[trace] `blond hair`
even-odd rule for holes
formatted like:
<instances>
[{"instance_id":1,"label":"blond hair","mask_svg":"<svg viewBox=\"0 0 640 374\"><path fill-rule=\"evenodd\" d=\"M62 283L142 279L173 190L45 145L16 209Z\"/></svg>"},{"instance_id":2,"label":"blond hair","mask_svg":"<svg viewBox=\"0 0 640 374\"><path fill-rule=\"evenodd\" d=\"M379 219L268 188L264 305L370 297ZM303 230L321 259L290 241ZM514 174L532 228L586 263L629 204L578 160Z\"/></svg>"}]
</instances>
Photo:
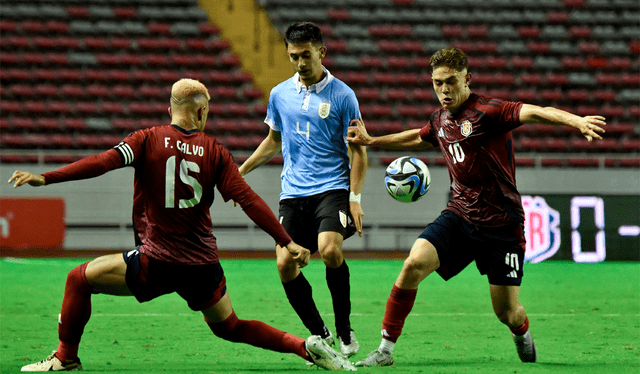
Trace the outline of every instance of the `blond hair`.
<instances>
[{"instance_id":1,"label":"blond hair","mask_svg":"<svg viewBox=\"0 0 640 374\"><path fill-rule=\"evenodd\" d=\"M201 103L206 97L206 102L210 101L210 96L206 87L200 82L194 79L184 78L174 83L171 92L171 103L177 105Z\"/></svg>"}]
</instances>

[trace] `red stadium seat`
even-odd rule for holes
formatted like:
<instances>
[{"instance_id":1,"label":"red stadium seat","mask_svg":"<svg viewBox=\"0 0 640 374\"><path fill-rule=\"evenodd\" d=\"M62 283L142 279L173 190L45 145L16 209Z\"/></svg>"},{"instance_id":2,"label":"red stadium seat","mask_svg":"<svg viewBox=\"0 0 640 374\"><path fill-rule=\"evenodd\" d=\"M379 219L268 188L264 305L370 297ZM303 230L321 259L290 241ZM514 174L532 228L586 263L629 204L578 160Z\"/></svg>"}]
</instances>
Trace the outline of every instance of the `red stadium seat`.
<instances>
[{"instance_id":1,"label":"red stadium seat","mask_svg":"<svg viewBox=\"0 0 640 374\"><path fill-rule=\"evenodd\" d=\"M585 89L572 89L568 91L568 98L573 101L576 102L580 102L591 101L591 96L589 91Z\"/></svg>"},{"instance_id":2,"label":"red stadium seat","mask_svg":"<svg viewBox=\"0 0 640 374\"><path fill-rule=\"evenodd\" d=\"M171 25L167 23L155 22L149 22L147 25L147 29L148 29L150 33L154 34L163 35L170 35L171 33Z\"/></svg>"},{"instance_id":3,"label":"red stadium seat","mask_svg":"<svg viewBox=\"0 0 640 374\"><path fill-rule=\"evenodd\" d=\"M77 102L75 105L75 110L80 113L83 114L87 114L91 115L96 114L100 111L99 110L94 102L88 101L84 101L86 102Z\"/></svg>"},{"instance_id":4,"label":"red stadium seat","mask_svg":"<svg viewBox=\"0 0 640 374\"><path fill-rule=\"evenodd\" d=\"M542 41L533 41L527 43L526 47L529 51L532 54L537 55L544 54L548 54L550 51L550 47L549 43Z\"/></svg>"},{"instance_id":5,"label":"red stadium seat","mask_svg":"<svg viewBox=\"0 0 640 374\"><path fill-rule=\"evenodd\" d=\"M549 73L546 75L546 79L549 84L556 86L560 86L567 85L569 84L569 80L566 74L560 73Z\"/></svg>"},{"instance_id":6,"label":"red stadium seat","mask_svg":"<svg viewBox=\"0 0 640 374\"><path fill-rule=\"evenodd\" d=\"M404 56L389 56L387 59L387 65L389 68L396 69L404 69L408 68L410 64L408 58Z\"/></svg>"},{"instance_id":7,"label":"red stadium seat","mask_svg":"<svg viewBox=\"0 0 640 374\"><path fill-rule=\"evenodd\" d=\"M73 118L67 117L63 119L62 124L63 128L70 130L77 130L81 131L89 129L85 121L81 118Z\"/></svg>"},{"instance_id":8,"label":"red stadium seat","mask_svg":"<svg viewBox=\"0 0 640 374\"><path fill-rule=\"evenodd\" d=\"M388 88L386 91L386 96L387 100L396 101L404 101L408 99L408 93L406 89L404 88Z\"/></svg>"},{"instance_id":9,"label":"red stadium seat","mask_svg":"<svg viewBox=\"0 0 640 374\"><path fill-rule=\"evenodd\" d=\"M73 147L75 143L73 138L74 137L69 134L52 134L50 137L50 147L55 148L71 148Z\"/></svg>"},{"instance_id":10,"label":"red stadium seat","mask_svg":"<svg viewBox=\"0 0 640 374\"><path fill-rule=\"evenodd\" d=\"M328 9L326 14L328 19L333 21L336 22L341 22L349 20L350 17L349 13L347 9L339 9L332 8Z\"/></svg>"},{"instance_id":11,"label":"red stadium seat","mask_svg":"<svg viewBox=\"0 0 640 374\"><path fill-rule=\"evenodd\" d=\"M36 121L37 128L41 130L48 131L54 131L59 130L62 128L57 118L38 118Z\"/></svg>"},{"instance_id":12,"label":"red stadium seat","mask_svg":"<svg viewBox=\"0 0 640 374\"><path fill-rule=\"evenodd\" d=\"M583 39L587 39L591 38L592 34L592 28L588 26L576 25L569 27L569 33L571 37L576 38Z\"/></svg>"},{"instance_id":13,"label":"red stadium seat","mask_svg":"<svg viewBox=\"0 0 640 374\"><path fill-rule=\"evenodd\" d=\"M435 99L435 94L433 90L434 89L418 88L415 88L411 90L411 92L410 97L411 95L412 100L417 101L429 101L429 102Z\"/></svg>"},{"instance_id":14,"label":"red stadium seat","mask_svg":"<svg viewBox=\"0 0 640 374\"><path fill-rule=\"evenodd\" d=\"M577 46L579 51L585 54L598 54L600 51L600 45L598 42L594 41L588 41L584 40L579 42L578 42Z\"/></svg>"},{"instance_id":15,"label":"red stadium seat","mask_svg":"<svg viewBox=\"0 0 640 374\"><path fill-rule=\"evenodd\" d=\"M535 158L529 157L517 157L515 160L517 168L518 167L533 167L537 164Z\"/></svg>"},{"instance_id":16,"label":"red stadium seat","mask_svg":"<svg viewBox=\"0 0 640 374\"><path fill-rule=\"evenodd\" d=\"M576 70L583 69L586 67L586 63L584 59L582 57L578 56L564 56L566 57L562 57L562 63L564 68L571 70Z\"/></svg>"},{"instance_id":17,"label":"red stadium seat","mask_svg":"<svg viewBox=\"0 0 640 374\"><path fill-rule=\"evenodd\" d=\"M116 118L111 121L112 126L116 129L126 131L134 131L138 129L139 128L136 122L136 121L131 118Z\"/></svg>"},{"instance_id":18,"label":"red stadium seat","mask_svg":"<svg viewBox=\"0 0 640 374\"><path fill-rule=\"evenodd\" d=\"M518 34L523 38L525 38L536 39L540 37L541 33L541 31L539 27L535 26L519 26L517 29Z\"/></svg>"},{"instance_id":19,"label":"red stadium seat","mask_svg":"<svg viewBox=\"0 0 640 374\"><path fill-rule=\"evenodd\" d=\"M119 102L115 101L104 101L100 103L99 103L97 107L98 107L98 111L111 115L123 114L124 113L124 109L123 105Z\"/></svg>"},{"instance_id":20,"label":"red stadium seat","mask_svg":"<svg viewBox=\"0 0 640 374\"><path fill-rule=\"evenodd\" d=\"M423 110L421 106L407 105L397 105L396 110L399 116L406 117L414 118L423 116Z\"/></svg>"},{"instance_id":21,"label":"red stadium seat","mask_svg":"<svg viewBox=\"0 0 640 374\"><path fill-rule=\"evenodd\" d=\"M566 160L561 158L550 157L546 157L541 159L541 165L544 167L562 167L566 165Z\"/></svg>"},{"instance_id":22,"label":"red stadium seat","mask_svg":"<svg viewBox=\"0 0 640 374\"><path fill-rule=\"evenodd\" d=\"M111 92L114 97L118 99L132 99L137 96L137 92L132 86L128 85L116 85L111 88Z\"/></svg>"},{"instance_id":23,"label":"red stadium seat","mask_svg":"<svg viewBox=\"0 0 640 374\"><path fill-rule=\"evenodd\" d=\"M125 19L136 19L138 15L137 12L136 8L132 7L127 7L117 6L113 8L113 12L116 17L116 18Z\"/></svg>"},{"instance_id":24,"label":"red stadium seat","mask_svg":"<svg viewBox=\"0 0 640 374\"><path fill-rule=\"evenodd\" d=\"M525 102L530 103L537 102L538 100L538 94L537 90L533 89L519 89L515 91L515 96L516 100Z\"/></svg>"},{"instance_id":25,"label":"red stadium seat","mask_svg":"<svg viewBox=\"0 0 640 374\"><path fill-rule=\"evenodd\" d=\"M568 166L577 167L597 167L600 165L600 161L598 159L592 158L575 157L571 157L566 160L568 161L567 162Z\"/></svg>"},{"instance_id":26,"label":"red stadium seat","mask_svg":"<svg viewBox=\"0 0 640 374\"><path fill-rule=\"evenodd\" d=\"M71 5L66 7L66 11L68 15L72 18L87 19L91 17L91 14L88 7L84 6L77 6Z\"/></svg>"},{"instance_id":27,"label":"red stadium seat","mask_svg":"<svg viewBox=\"0 0 640 374\"><path fill-rule=\"evenodd\" d=\"M110 96L111 92L107 86L96 84L92 84L94 85L90 85L85 88L85 94L89 96L93 96L99 98L105 98Z\"/></svg>"},{"instance_id":28,"label":"red stadium seat","mask_svg":"<svg viewBox=\"0 0 640 374\"><path fill-rule=\"evenodd\" d=\"M448 24L446 25L441 26L441 32L444 37L449 38L459 38L463 37L463 30L462 26L453 24L454 25Z\"/></svg>"},{"instance_id":29,"label":"red stadium seat","mask_svg":"<svg viewBox=\"0 0 640 374\"><path fill-rule=\"evenodd\" d=\"M640 139L622 138L619 143L619 147L623 150L627 152L640 152Z\"/></svg>"},{"instance_id":30,"label":"red stadium seat","mask_svg":"<svg viewBox=\"0 0 640 374\"><path fill-rule=\"evenodd\" d=\"M356 92L357 92L356 96L361 102L366 101L372 100L374 101L378 101L382 99L380 88L376 87L360 87L362 88L358 88Z\"/></svg>"},{"instance_id":31,"label":"red stadium seat","mask_svg":"<svg viewBox=\"0 0 640 374\"><path fill-rule=\"evenodd\" d=\"M529 73L525 72L520 75L520 80L522 84L530 85L535 86L539 86L543 85L546 81L544 80L542 75L538 73Z\"/></svg>"},{"instance_id":32,"label":"red stadium seat","mask_svg":"<svg viewBox=\"0 0 640 374\"><path fill-rule=\"evenodd\" d=\"M549 11L546 16L547 21L551 24L557 24L568 23L569 21L569 16L566 12L562 11Z\"/></svg>"}]
</instances>

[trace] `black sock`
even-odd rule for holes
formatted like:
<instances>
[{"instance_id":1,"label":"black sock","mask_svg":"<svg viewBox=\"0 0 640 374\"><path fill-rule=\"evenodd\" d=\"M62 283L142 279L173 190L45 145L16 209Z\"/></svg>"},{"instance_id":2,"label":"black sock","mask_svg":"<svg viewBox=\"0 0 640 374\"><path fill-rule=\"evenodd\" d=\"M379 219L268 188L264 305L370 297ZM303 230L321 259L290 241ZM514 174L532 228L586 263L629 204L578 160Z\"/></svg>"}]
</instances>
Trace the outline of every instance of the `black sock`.
<instances>
[{"instance_id":1,"label":"black sock","mask_svg":"<svg viewBox=\"0 0 640 374\"><path fill-rule=\"evenodd\" d=\"M326 278L328 287L332 296L333 307L335 316L335 321L337 333L347 345L350 343L350 330L351 332L350 319L351 306L350 297L350 280L349 269L345 260L338 268L334 269L326 267Z\"/></svg>"},{"instance_id":2,"label":"black sock","mask_svg":"<svg viewBox=\"0 0 640 374\"><path fill-rule=\"evenodd\" d=\"M298 315L306 328L310 331L312 335L319 335L324 338L328 335L328 330L326 330L324 323L318 311L312 296L312 287L301 272L295 279L283 284L287 297L291 305Z\"/></svg>"}]
</instances>

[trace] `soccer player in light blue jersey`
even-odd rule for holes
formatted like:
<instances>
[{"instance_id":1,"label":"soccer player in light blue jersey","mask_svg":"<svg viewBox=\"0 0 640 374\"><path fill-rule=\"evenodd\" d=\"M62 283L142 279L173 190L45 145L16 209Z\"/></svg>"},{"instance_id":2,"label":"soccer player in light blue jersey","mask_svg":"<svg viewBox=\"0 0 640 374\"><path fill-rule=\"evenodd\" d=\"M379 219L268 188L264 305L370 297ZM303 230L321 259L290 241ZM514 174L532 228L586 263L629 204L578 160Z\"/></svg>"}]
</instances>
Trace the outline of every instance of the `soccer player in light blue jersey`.
<instances>
[{"instance_id":1,"label":"soccer player in light blue jersey","mask_svg":"<svg viewBox=\"0 0 640 374\"><path fill-rule=\"evenodd\" d=\"M328 49L324 45L321 30L313 23L302 22L291 24L284 35L289 58L296 71L295 75L273 88L271 92L265 122L271 127L268 136L239 169L243 176L271 159L282 150L284 162L281 178L281 192L279 210L280 221L294 241L314 252L318 251L326 267L326 279L332 297L337 335L342 353L348 356L356 354L359 346L350 324L351 313L349 270L342 253L343 240L357 231L362 236L362 210L360 196L368 163L366 147L346 142L347 129L351 121L361 118L358 102L352 89L332 75L321 63ZM291 255L284 248L277 246L277 267L288 299L305 326L314 334L321 335L328 343L333 343L333 335L326 327L313 300L311 287Z\"/></svg>"}]
</instances>

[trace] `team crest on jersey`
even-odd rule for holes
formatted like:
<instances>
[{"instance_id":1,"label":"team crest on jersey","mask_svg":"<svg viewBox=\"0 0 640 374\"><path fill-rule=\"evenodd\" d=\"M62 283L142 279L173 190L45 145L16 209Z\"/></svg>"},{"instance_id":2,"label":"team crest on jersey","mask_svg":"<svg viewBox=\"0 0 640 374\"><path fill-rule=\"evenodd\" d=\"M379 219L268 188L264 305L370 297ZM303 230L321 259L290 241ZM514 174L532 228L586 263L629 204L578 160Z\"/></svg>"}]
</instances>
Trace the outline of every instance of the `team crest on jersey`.
<instances>
[{"instance_id":1,"label":"team crest on jersey","mask_svg":"<svg viewBox=\"0 0 640 374\"><path fill-rule=\"evenodd\" d=\"M331 103L329 102L324 102L320 103L318 110L319 117L323 119L325 119L329 116L331 105Z\"/></svg>"},{"instance_id":2,"label":"team crest on jersey","mask_svg":"<svg viewBox=\"0 0 640 374\"><path fill-rule=\"evenodd\" d=\"M466 137L470 135L472 132L472 125L470 121L468 120L464 120L460 126L461 132L462 135Z\"/></svg>"}]
</instances>

